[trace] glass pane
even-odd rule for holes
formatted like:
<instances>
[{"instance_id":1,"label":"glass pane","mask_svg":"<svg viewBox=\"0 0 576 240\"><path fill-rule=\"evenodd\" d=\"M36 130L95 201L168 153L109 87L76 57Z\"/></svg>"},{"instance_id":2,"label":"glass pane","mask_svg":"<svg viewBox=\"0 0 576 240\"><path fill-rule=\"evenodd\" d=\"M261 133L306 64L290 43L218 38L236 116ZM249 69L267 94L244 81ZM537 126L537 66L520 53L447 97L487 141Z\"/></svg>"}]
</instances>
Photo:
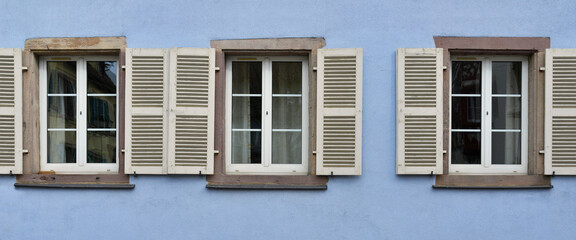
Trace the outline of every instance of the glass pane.
<instances>
[{"instance_id":1,"label":"glass pane","mask_svg":"<svg viewBox=\"0 0 576 240\"><path fill-rule=\"evenodd\" d=\"M47 64L47 73L48 89L48 93L76 93L76 62L60 62L48 61Z\"/></svg>"},{"instance_id":2,"label":"glass pane","mask_svg":"<svg viewBox=\"0 0 576 240\"><path fill-rule=\"evenodd\" d=\"M262 62L232 62L232 94L262 94Z\"/></svg>"},{"instance_id":3,"label":"glass pane","mask_svg":"<svg viewBox=\"0 0 576 240\"><path fill-rule=\"evenodd\" d=\"M452 97L452 129L481 129L481 97Z\"/></svg>"},{"instance_id":4,"label":"glass pane","mask_svg":"<svg viewBox=\"0 0 576 240\"><path fill-rule=\"evenodd\" d=\"M232 129L261 129L262 111L262 105L261 97L232 97Z\"/></svg>"},{"instance_id":5,"label":"glass pane","mask_svg":"<svg viewBox=\"0 0 576 240\"><path fill-rule=\"evenodd\" d=\"M272 62L272 78L273 84L272 86L273 94L302 94L302 62Z\"/></svg>"},{"instance_id":6,"label":"glass pane","mask_svg":"<svg viewBox=\"0 0 576 240\"><path fill-rule=\"evenodd\" d=\"M87 131L87 163L116 163L116 131Z\"/></svg>"},{"instance_id":7,"label":"glass pane","mask_svg":"<svg viewBox=\"0 0 576 240\"><path fill-rule=\"evenodd\" d=\"M451 141L452 145L451 154L451 160L452 164L481 164L481 136L480 132L452 132L452 137Z\"/></svg>"},{"instance_id":8,"label":"glass pane","mask_svg":"<svg viewBox=\"0 0 576 240\"><path fill-rule=\"evenodd\" d=\"M87 89L88 93L104 93L115 94L116 92L117 76L116 78L117 67L117 63L114 61L87 61L87 76L88 84Z\"/></svg>"},{"instance_id":9,"label":"glass pane","mask_svg":"<svg viewBox=\"0 0 576 240\"><path fill-rule=\"evenodd\" d=\"M116 96L90 96L86 99L88 99L87 122L88 128L116 128Z\"/></svg>"},{"instance_id":10,"label":"glass pane","mask_svg":"<svg viewBox=\"0 0 576 240\"><path fill-rule=\"evenodd\" d=\"M492 94L521 94L521 74L522 62L492 62Z\"/></svg>"},{"instance_id":11,"label":"glass pane","mask_svg":"<svg viewBox=\"0 0 576 240\"><path fill-rule=\"evenodd\" d=\"M301 97L273 97L272 125L273 129L301 129L302 125L302 104Z\"/></svg>"},{"instance_id":12,"label":"glass pane","mask_svg":"<svg viewBox=\"0 0 576 240\"><path fill-rule=\"evenodd\" d=\"M60 96L49 96L48 101L47 112L48 128L67 128L76 129L76 97L72 96L66 96L68 97Z\"/></svg>"},{"instance_id":13,"label":"glass pane","mask_svg":"<svg viewBox=\"0 0 576 240\"><path fill-rule=\"evenodd\" d=\"M302 164L302 136L301 132L272 132L272 164Z\"/></svg>"},{"instance_id":14,"label":"glass pane","mask_svg":"<svg viewBox=\"0 0 576 240\"><path fill-rule=\"evenodd\" d=\"M492 164L521 164L521 140L520 142L521 133L517 132L492 132Z\"/></svg>"},{"instance_id":15,"label":"glass pane","mask_svg":"<svg viewBox=\"0 0 576 240\"><path fill-rule=\"evenodd\" d=\"M76 131L48 131L47 148L47 163L76 163Z\"/></svg>"},{"instance_id":16,"label":"glass pane","mask_svg":"<svg viewBox=\"0 0 576 240\"><path fill-rule=\"evenodd\" d=\"M521 97L492 97L492 125L493 129L521 129Z\"/></svg>"},{"instance_id":17,"label":"glass pane","mask_svg":"<svg viewBox=\"0 0 576 240\"><path fill-rule=\"evenodd\" d=\"M232 164L257 164L261 163L261 132L236 131L232 131Z\"/></svg>"},{"instance_id":18,"label":"glass pane","mask_svg":"<svg viewBox=\"0 0 576 240\"><path fill-rule=\"evenodd\" d=\"M481 94L481 61L452 61L452 94Z\"/></svg>"}]
</instances>

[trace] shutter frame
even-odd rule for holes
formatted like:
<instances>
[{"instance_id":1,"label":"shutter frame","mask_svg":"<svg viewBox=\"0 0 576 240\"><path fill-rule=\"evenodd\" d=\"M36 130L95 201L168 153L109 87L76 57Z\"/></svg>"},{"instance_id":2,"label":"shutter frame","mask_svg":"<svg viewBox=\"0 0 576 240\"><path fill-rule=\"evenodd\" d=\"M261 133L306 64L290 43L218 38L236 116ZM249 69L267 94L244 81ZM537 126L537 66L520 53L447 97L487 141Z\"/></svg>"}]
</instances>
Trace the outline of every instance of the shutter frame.
<instances>
[{"instance_id":1,"label":"shutter frame","mask_svg":"<svg viewBox=\"0 0 576 240\"><path fill-rule=\"evenodd\" d=\"M126 100L125 127L126 131L125 162L125 174L167 174L167 152L165 147L167 135L168 116L167 111L169 74L168 70L168 49L148 49L126 48ZM141 128L134 128L134 124L147 125L149 128L154 130L154 136ZM138 142L147 139L155 139L155 146L150 146L146 143ZM141 91L141 96L134 96L135 91ZM147 94L154 96L152 100L148 97L142 97ZM143 65L139 63L139 61L147 62ZM162 91L156 90L162 85ZM149 82L148 87L142 86ZM154 154L149 154L152 149ZM135 90L132 86L138 86ZM133 85L135 81L138 85ZM144 133L149 135L142 136ZM161 62L162 66L158 66ZM161 79L162 83L158 83Z\"/></svg>"},{"instance_id":2,"label":"shutter frame","mask_svg":"<svg viewBox=\"0 0 576 240\"><path fill-rule=\"evenodd\" d=\"M318 49L317 108L317 132L316 175L361 175L362 171L362 104L363 52L362 48L350 48L348 49ZM333 74L340 74L344 79L344 84L349 92L341 93L342 89L338 90L330 89L329 85L333 85L339 80L331 80L328 76ZM338 141L338 149L331 149L330 145ZM346 153L341 152L343 145L349 147ZM333 133L334 129L340 129L339 134ZM353 76L347 75L351 71L353 71ZM344 139L341 134L349 136ZM354 66L349 62L354 60ZM342 96L349 96L347 99Z\"/></svg>"},{"instance_id":3,"label":"shutter frame","mask_svg":"<svg viewBox=\"0 0 576 240\"><path fill-rule=\"evenodd\" d=\"M438 175L443 173L443 119L443 49L439 48L398 48L397 53L396 92L397 116L396 173L399 174L434 174ZM428 61L428 66L412 66L420 68L420 71L428 71L428 73L435 71L435 77L429 78L433 74L429 74L428 82L423 83L423 79L419 79L420 88L415 90L412 94L406 94L406 67L407 58L411 61L425 60L424 62ZM420 147L427 144L428 150L434 149L433 153L429 152L426 154L414 151L414 147ZM409 122L420 132L407 133L406 122ZM421 91L435 91L435 95L423 96ZM423 129L427 129L430 133L426 139L422 133ZM406 156L407 150L412 155L412 159ZM422 87L422 84L427 85L436 85L431 87ZM407 142L407 136L412 140ZM434 58L435 64L431 62ZM423 70L422 67L428 67Z\"/></svg>"},{"instance_id":4,"label":"shutter frame","mask_svg":"<svg viewBox=\"0 0 576 240\"><path fill-rule=\"evenodd\" d=\"M214 118L215 96L215 48L170 48L170 66L169 117L168 154L168 174L213 174L214 168ZM180 126L188 127L183 131ZM198 150L204 145L205 149ZM200 143L205 140L205 144Z\"/></svg>"},{"instance_id":5,"label":"shutter frame","mask_svg":"<svg viewBox=\"0 0 576 240\"><path fill-rule=\"evenodd\" d=\"M0 129L11 131L0 134L0 142L5 143L0 146L0 174L23 174L23 130L22 126L23 122L22 105L22 50L17 48L4 48L0 50L0 84L2 84L2 91L5 91L6 87L13 87L6 92L0 92L2 95L0 101ZM9 98L10 94L14 97Z\"/></svg>"},{"instance_id":6,"label":"shutter frame","mask_svg":"<svg viewBox=\"0 0 576 240\"><path fill-rule=\"evenodd\" d=\"M545 175L576 175L576 49L547 49L545 59L545 98L544 143L545 147L544 152L544 169Z\"/></svg>"}]
</instances>

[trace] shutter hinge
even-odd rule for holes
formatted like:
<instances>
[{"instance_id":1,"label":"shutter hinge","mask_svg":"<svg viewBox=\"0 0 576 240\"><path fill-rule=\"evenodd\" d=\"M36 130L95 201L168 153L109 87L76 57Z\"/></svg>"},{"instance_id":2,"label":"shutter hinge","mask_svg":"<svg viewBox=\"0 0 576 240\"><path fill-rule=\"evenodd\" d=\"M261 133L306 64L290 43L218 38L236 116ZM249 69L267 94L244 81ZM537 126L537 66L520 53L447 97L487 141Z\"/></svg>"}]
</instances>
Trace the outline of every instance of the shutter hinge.
<instances>
[{"instance_id":1,"label":"shutter hinge","mask_svg":"<svg viewBox=\"0 0 576 240\"><path fill-rule=\"evenodd\" d=\"M22 68L22 71L28 71L28 67L24 66L22 66L21 70Z\"/></svg>"},{"instance_id":2,"label":"shutter hinge","mask_svg":"<svg viewBox=\"0 0 576 240\"><path fill-rule=\"evenodd\" d=\"M545 150L540 150L539 153L541 154L545 154Z\"/></svg>"},{"instance_id":3,"label":"shutter hinge","mask_svg":"<svg viewBox=\"0 0 576 240\"><path fill-rule=\"evenodd\" d=\"M11 169L9 173L10 176L14 176L13 173L13 171Z\"/></svg>"},{"instance_id":4,"label":"shutter hinge","mask_svg":"<svg viewBox=\"0 0 576 240\"><path fill-rule=\"evenodd\" d=\"M547 69L544 67L540 67L539 70L543 72L544 71Z\"/></svg>"},{"instance_id":5,"label":"shutter hinge","mask_svg":"<svg viewBox=\"0 0 576 240\"><path fill-rule=\"evenodd\" d=\"M124 148L120 150L122 151L120 152L125 153L125 149Z\"/></svg>"},{"instance_id":6,"label":"shutter hinge","mask_svg":"<svg viewBox=\"0 0 576 240\"><path fill-rule=\"evenodd\" d=\"M442 66L443 70L447 70L447 66L443 66L443 68Z\"/></svg>"},{"instance_id":7,"label":"shutter hinge","mask_svg":"<svg viewBox=\"0 0 576 240\"><path fill-rule=\"evenodd\" d=\"M136 172L137 171L133 171L134 178L135 177L137 177L138 176Z\"/></svg>"},{"instance_id":8,"label":"shutter hinge","mask_svg":"<svg viewBox=\"0 0 576 240\"><path fill-rule=\"evenodd\" d=\"M215 67L214 70L216 71L220 71L220 67Z\"/></svg>"},{"instance_id":9,"label":"shutter hinge","mask_svg":"<svg viewBox=\"0 0 576 240\"><path fill-rule=\"evenodd\" d=\"M214 154L219 154L219 150L214 150Z\"/></svg>"},{"instance_id":10,"label":"shutter hinge","mask_svg":"<svg viewBox=\"0 0 576 240\"><path fill-rule=\"evenodd\" d=\"M24 154L28 154L29 152L29 150L27 149L22 149L22 153Z\"/></svg>"},{"instance_id":11,"label":"shutter hinge","mask_svg":"<svg viewBox=\"0 0 576 240\"><path fill-rule=\"evenodd\" d=\"M311 68L314 70L312 71L317 71L319 69L316 67Z\"/></svg>"},{"instance_id":12,"label":"shutter hinge","mask_svg":"<svg viewBox=\"0 0 576 240\"><path fill-rule=\"evenodd\" d=\"M312 151L312 154L315 155L317 154L317 151Z\"/></svg>"},{"instance_id":13,"label":"shutter hinge","mask_svg":"<svg viewBox=\"0 0 576 240\"><path fill-rule=\"evenodd\" d=\"M443 154L447 154L447 150L443 150L442 152Z\"/></svg>"},{"instance_id":14,"label":"shutter hinge","mask_svg":"<svg viewBox=\"0 0 576 240\"><path fill-rule=\"evenodd\" d=\"M126 69L126 65L122 65L121 69L124 70Z\"/></svg>"}]
</instances>

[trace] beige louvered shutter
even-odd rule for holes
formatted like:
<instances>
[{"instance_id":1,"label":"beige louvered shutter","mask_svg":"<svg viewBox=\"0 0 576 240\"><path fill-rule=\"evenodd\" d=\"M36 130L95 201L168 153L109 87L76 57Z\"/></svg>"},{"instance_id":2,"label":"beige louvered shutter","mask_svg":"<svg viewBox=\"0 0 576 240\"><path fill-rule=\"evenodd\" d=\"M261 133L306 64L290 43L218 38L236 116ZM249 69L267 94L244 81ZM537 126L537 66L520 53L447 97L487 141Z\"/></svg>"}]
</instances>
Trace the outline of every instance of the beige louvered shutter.
<instances>
[{"instance_id":1,"label":"beige louvered shutter","mask_svg":"<svg viewBox=\"0 0 576 240\"><path fill-rule=\"evenodd\" d=\"M317 105L317 156L316 171L317 175L361 175L362 169L362 70L362 62L363 58L362 49L318 49Z\"/></svg>"},{"instance_id":2,"label":"beige louvered shutter","mask_svg":"<svg viewBox=\"0 0 576 240\"><path fill-rule=\"evenodd\" d=\"M167 160L166 144L168 115L167 110L168 94L168 49L132 49L128 48L126 54L127 61L126 76L126 123L125 170L126 174L167 174Z\"/></svg>"},{"instance_id":3,"label":"beige louvered shutter","mask_svg":"<svg viewBox=\"0 0 576 240\"><path fill-rule=\"evenodd\" d=\"M0 174L22 174L22 146L23 142L22 123L22 53L21 49L0 49Z\"/></svg>"},{"instance_id":4,"label":"beige louvered shutter","mask_svg":"<svg viewBox=\"0 0 576 240\"><path fill-rule=\"evenodd\" d=\"M443 143L442 135L443 123L443 102L442 98L443 66L442 49L397 49L397 79L396 83L397 89L396 95L397 99L397 149L396 153L397 163L397 174L442 174L443 168Z\"/></svg>"},{"instance_id":5,"label":"beige louvered shutter","mask_svg":"<svg viewBox=\"0 0 576 240\"><path fill-rule=\"evenodd\" d=\"M215 49L177 48L172 48L170 52L170 106L168 155L169 163L169 173L180 174L213 174L214 154L214 126L215 54Z\"/></svg>"},{"instance_id":6,"label":"beige louvered shutter","mask_svg":"<svg viewBox=\"0 0 576 240\"><path fill-rule=\"evenodd\" d=\"M550 175L554 174L559 175L576 175L576 49L546 49L545 94L545 132L544 136L545 148L545 174Z\"/></svg>"}]
</instances>

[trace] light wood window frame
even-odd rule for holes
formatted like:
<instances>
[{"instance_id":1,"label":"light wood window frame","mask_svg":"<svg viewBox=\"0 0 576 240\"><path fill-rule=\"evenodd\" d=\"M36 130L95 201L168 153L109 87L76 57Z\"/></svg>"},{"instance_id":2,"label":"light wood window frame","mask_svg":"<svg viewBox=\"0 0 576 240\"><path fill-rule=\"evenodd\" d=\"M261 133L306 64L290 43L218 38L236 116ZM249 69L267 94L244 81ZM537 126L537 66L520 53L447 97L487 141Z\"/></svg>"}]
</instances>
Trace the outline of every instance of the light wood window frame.
<instances>
[{"instance_id":1,"label":"light wood window frame","mask_svg":"<svg viewBox=\"0 0 576 240\"><path fill-rule=\"evenodd\" d=\"M125 65L126 37L89 37L85 38L39 38L26 40L23 55L23 66L29 69L23 73L23 87L24 91L23 96L23 124L24 128L23 133L24 148L29 152L23 156L23 174L17 176L17 182L14 186L25 187L85 188L134 188L134 185L129 184L129 176L124 173L124 155L121 151L124 147L124 103L125 75L123 69L119 69L117 92L118 119L117 128L118 143L117 147L118 155L118 172L109 174L56 174L52 172L42 172L40 167L41 163L40 140L41 133L40 124L41 119L39 99L40 94L39 73L40 58L44 56L109 56L117 58L119 68Z\"/></svg>"},{"instance_id":2,"label":"light wood window frame","mask_svg":"<svg viewBox=\"0 0 576 240\"><path fill-rule=\"evenodd\" d=\"M214 157L214 175L207 176L207 188L230 189L327 189L328 176L316 176L316 156L311 153L315 149L316 139L316 90L317 77L314 68L317 64L317 50L325 46L324 38L272 38L270 39L249 39L211 40L211 47L216 49L216 66L220 70L216 72L215 137L215 149L219 151ZM308 130L310 134L308 139L302 139L309 142L308 160L308 174L295 176L279 175L236 175L226 174L225 165L226 154L225 150L226 134L225 119L232 116L226 116L226 56L304 56L308 57L309 102L308 107L309 111Z\"/></svg>"},{"instance_id":3,"label":"light wood window frame","mask_svg":"<svg viewBox=\"0 0 576 240\"><path fill-rule=\"evenodd\" d=\"M519 55L528 57L528 168L528 173L524 175L449 175L449 154L444 154L443 160L444 174L436 176L435 188L552 188L550 177L544 175L544 158L540 152L544 147L544 73L538 70L544 66L545 49L550 48L550 39L546 37L438 37L434 37L436 47L443 49L444 66L450 69L451 55L463 56L468 55ZM449 153L450 115L450 101L444 101L443 144L447 153ZM450 71L444 71L443 78L443 99L450 99Z\"/></svg>"}]
</instances>

